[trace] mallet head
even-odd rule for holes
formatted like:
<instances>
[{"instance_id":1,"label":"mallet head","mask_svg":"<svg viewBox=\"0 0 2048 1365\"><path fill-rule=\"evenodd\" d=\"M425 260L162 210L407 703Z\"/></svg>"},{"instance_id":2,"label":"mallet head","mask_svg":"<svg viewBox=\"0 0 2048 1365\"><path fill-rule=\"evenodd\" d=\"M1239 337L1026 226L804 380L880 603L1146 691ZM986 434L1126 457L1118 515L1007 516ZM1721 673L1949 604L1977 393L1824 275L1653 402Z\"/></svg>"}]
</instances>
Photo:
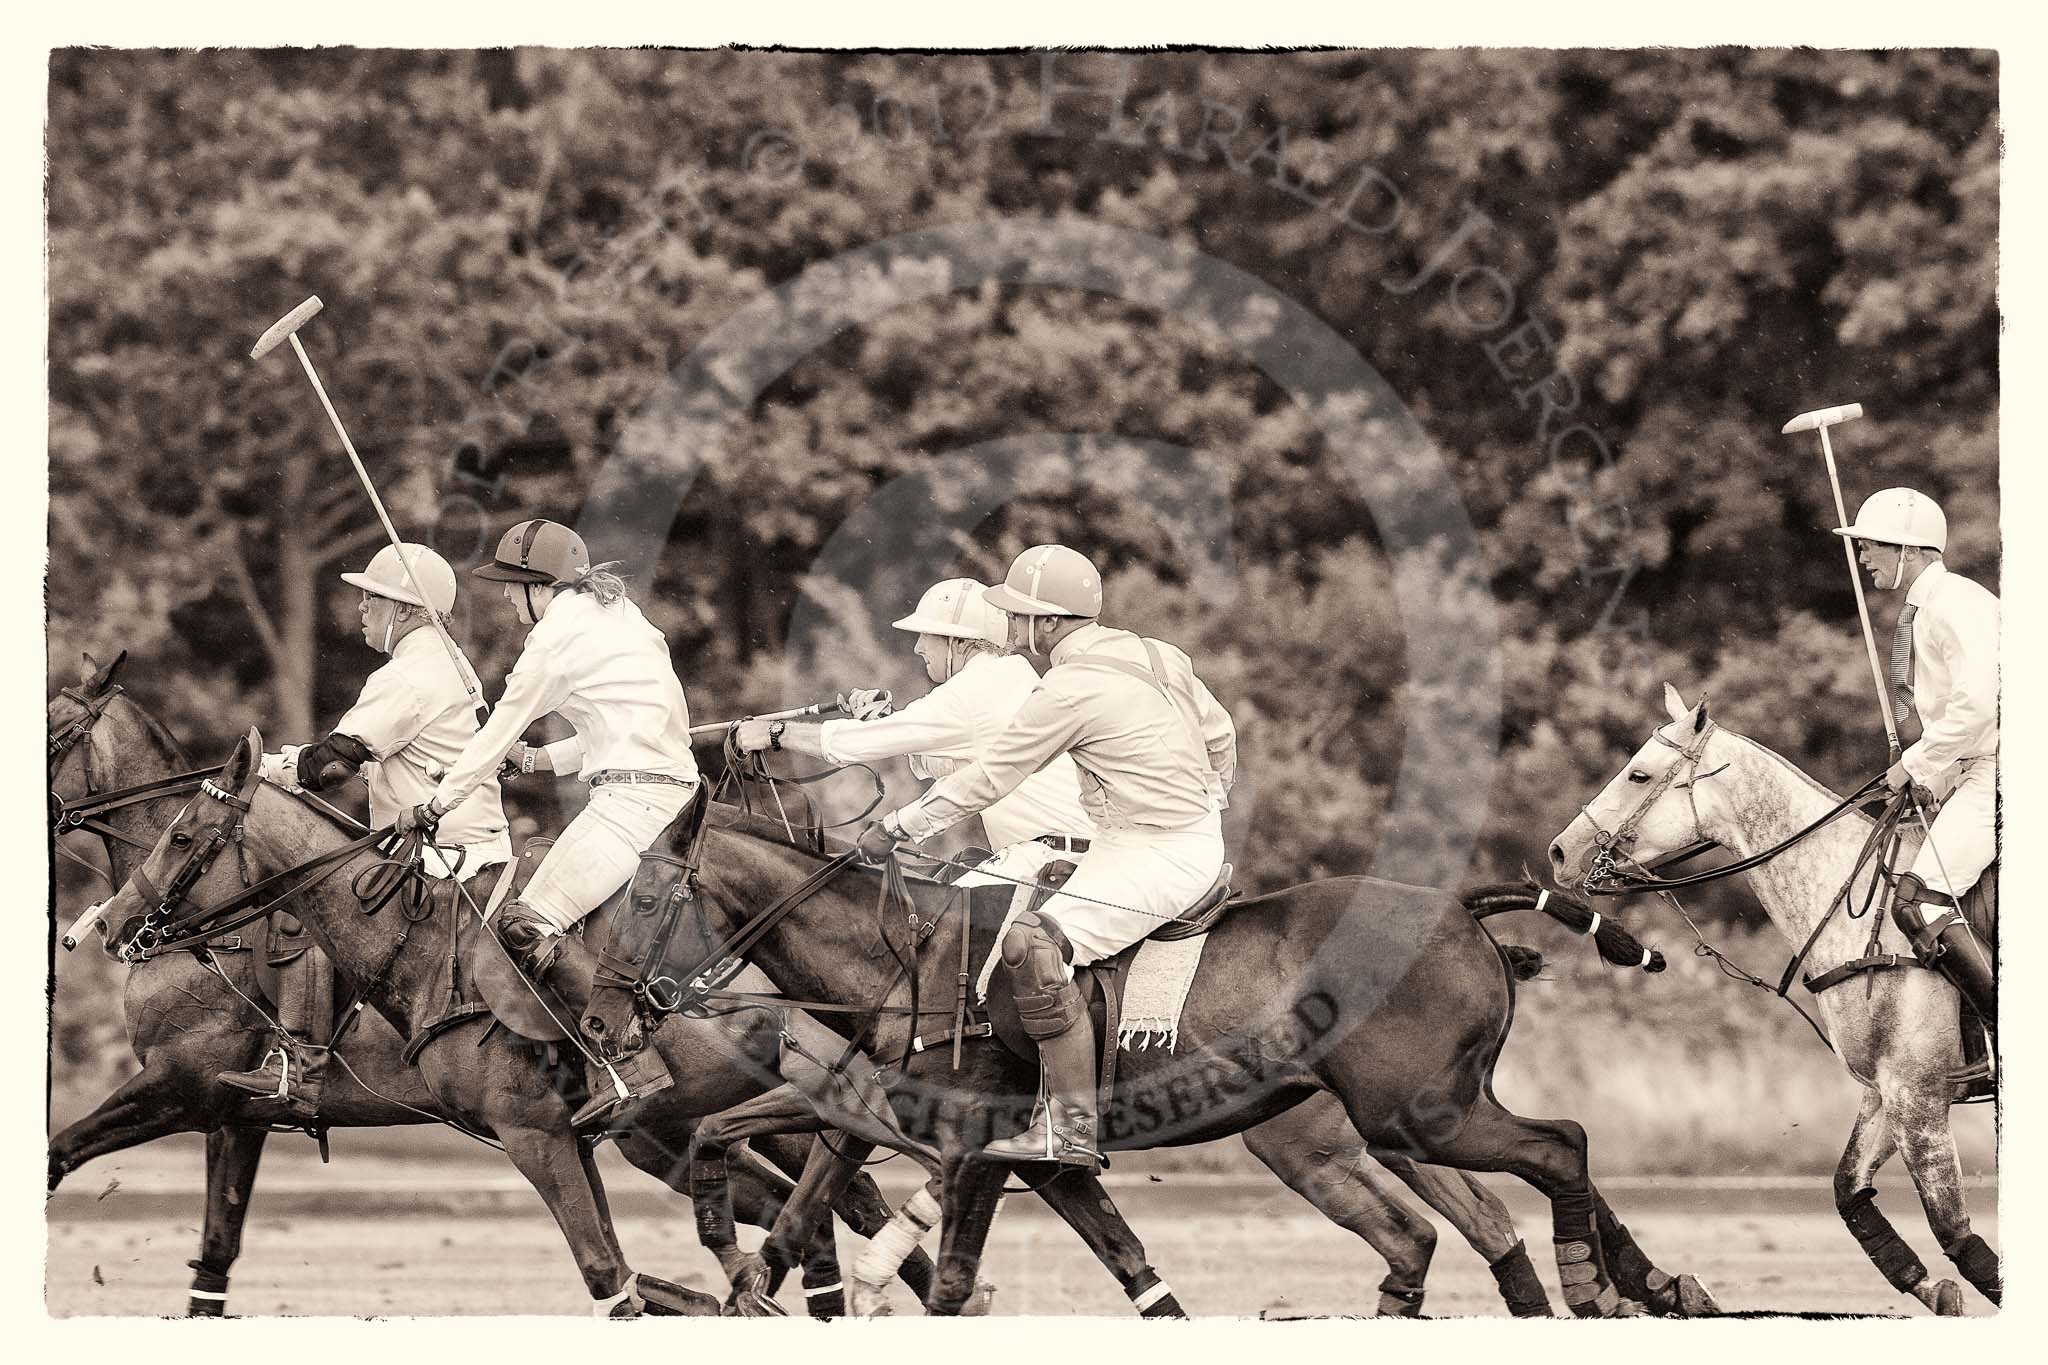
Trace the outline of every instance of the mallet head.
<instances>
[{"instance_id":1,"label":"mallet head","mask_svg":"<svg viewBox=\"0 0 2048 1365\"><path fill-rule=\"evenodd\" d=\"M250 352L250 359L259 359L280 344L321 310L323 306L321 301L316 295L303 302L265 331Z\"/></svg>"},{"instance_id":2,"label":"mallet head","mask_svg":"<svg viewBox=\"0 0 2048 1365\"><path fill-rule=\"evenodd\" d=\"M1781 430L1781 435L1819 429L1859 418L1864 414L1860 404L1853 403L1803 413L1790 420Z\"/></svg>"}]
</instances>

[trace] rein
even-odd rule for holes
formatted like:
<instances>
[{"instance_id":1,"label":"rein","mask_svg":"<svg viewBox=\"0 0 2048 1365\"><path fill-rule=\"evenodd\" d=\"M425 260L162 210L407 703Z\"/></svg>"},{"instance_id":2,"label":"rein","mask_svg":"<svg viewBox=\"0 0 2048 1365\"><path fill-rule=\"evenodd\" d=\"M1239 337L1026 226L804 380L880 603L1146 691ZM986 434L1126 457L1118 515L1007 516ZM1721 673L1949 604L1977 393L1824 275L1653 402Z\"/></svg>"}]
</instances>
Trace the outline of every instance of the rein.
<instances>
[{"instance_id":1,"label":"rein","mask_svg":"<svg viewBox=\"0 0 2048 1365\"><path fill-rule=\"evenodd\" d=\"M1817 1021L1789 995L1791 984L1838 908L1847 906L1856 878L1889 837L1896 849L1896 827L1907 804L1904 792L1890 799L1843 882L1801 946L1791 955L1776 987L1744 968L1710 942L1672 892L1748 872L1774 859L1865 802L1884 781L1884 774L1874 776L1820 817L1766 849L1701 873L1662 879L1629 856L1640 821L1667 790L1686 789L1693 808L1694 841L1658 862L1657 868L1668 867L1719 846L1702 834L1693 786L1730 765L1699 773L1698 766L1716 725L1709 720L1690 746L1681 746L1656 728L1652 738L1679 751L1679 756L1614 831L1605 830L1587 805L1580 810L1595 830L1599 852L1580 886L1591 895L1616 896L1648 891L1660 896L1678 915L1696 939L1695 956L1711 958L1722 974L1785 1000L1831 1051L1835 1047ZM1874 956L1878 932L1873 930L1870 955L1804 981L1814 994L1864 970L1900 965L1898 958ZM1875 882L1862 910L1849 912L1852 919L1868 914L1877 891ZM1892 880L1884 858L1879 856L1879 880ZM1675 782L1682 764L1693 773L1685 782Z\"/></svg>"}]
</instances>

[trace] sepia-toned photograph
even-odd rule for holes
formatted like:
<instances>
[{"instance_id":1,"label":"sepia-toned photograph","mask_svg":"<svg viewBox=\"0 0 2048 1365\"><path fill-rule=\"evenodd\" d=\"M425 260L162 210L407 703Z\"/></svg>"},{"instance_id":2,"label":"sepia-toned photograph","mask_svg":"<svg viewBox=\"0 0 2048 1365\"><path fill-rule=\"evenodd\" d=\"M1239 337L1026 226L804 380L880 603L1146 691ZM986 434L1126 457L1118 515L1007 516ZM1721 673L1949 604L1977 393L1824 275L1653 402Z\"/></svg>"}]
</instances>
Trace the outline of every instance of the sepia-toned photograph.
<instances>
[{"instance_id":1,"label":"sepia-toned photograph","mask_svg":"<svg viewBox=\"0 0 2048 1365\"><path fill-rule=\"evenodd\" d=\"M1150 1318L1987 1318L2000 1312L2001 52L1976 46L1169 48L53 47L41 71L46 385L48 980L43 1227L22 1229L49 1318L895 1317Z\"/></svg>"}]
</instances>

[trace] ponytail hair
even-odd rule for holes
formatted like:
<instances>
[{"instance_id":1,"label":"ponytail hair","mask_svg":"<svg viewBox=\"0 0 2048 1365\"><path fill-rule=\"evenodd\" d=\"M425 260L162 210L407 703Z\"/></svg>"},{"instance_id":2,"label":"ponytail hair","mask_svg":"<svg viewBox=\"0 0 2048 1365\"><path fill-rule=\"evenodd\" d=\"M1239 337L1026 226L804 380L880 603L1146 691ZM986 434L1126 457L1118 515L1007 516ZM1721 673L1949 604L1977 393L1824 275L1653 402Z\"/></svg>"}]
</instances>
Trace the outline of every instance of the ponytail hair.
<instances>
[{"instance_id":1,"label":"ponytail hair","mask_svg":"<svg viewBox=\"0 0 2048 1365\"><path fill-rule=\"evenodd\" d=\"M626 597L626 581L617 571L621 561L610 561L587 567L580 572L574 581L566 585L569 591L591 595L602 605L610 606Z\"/></svg>"}]
</instances>

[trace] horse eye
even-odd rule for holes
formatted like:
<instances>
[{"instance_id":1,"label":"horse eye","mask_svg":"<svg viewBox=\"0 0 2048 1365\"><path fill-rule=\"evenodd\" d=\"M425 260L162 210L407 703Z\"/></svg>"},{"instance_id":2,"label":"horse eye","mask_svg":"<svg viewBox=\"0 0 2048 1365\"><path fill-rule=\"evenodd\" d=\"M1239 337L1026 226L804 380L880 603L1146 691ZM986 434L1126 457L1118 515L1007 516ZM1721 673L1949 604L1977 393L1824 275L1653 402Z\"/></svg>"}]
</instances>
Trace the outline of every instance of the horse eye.
<instances>
[{"instance_id":1,"label":"horse eye","mask_svg":"<svg viewBox=\"0 0 2048 1365\"><path fill-rule=\"evenodd\" d=\"M192 842L192 835L181 831L173 834L170 841L173 846L180 848L188 847Z\"/></svg>"},{"instance_id":2,"label":"horse eye","mask_svg":"<svg viewBox=\"0 0 2048 1365\"><path fill-rule=\"evenodd\" d=\"M1647 782L1651 779L1648 774L1639 770L1634 770L1629 773L1629 782L1638 784Z\"/></svg>"},{"instance_id":3,"label":"horse eye","mask_svg":"<svg viewBox=\"0 0 2048 1365\"><path fill-rule=\"evenodd\" d=\"M654 906L656 898L650 894L644 894L636 897L636 904L640 909L645 910L650 909Z\"/></svg>"}]
</instances>

